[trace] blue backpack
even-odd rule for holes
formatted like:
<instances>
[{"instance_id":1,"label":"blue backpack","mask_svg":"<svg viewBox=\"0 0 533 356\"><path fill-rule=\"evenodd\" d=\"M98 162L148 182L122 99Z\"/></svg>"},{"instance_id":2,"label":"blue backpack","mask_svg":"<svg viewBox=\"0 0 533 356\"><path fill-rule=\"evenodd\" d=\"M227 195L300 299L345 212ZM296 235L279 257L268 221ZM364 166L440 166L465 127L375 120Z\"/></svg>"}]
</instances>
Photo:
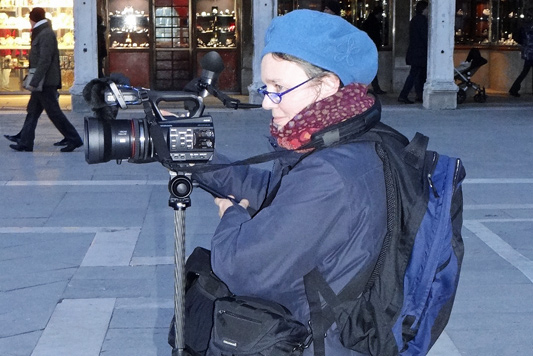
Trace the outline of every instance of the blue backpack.
<instances>
[{"instance_id":1,"label":"blue backpack","mask_svg":"<svg viewBox=\"0 0 533 356\"><path fill-rule=\"evenodd\" d=\"M364 273L360 273L336 295L316 268L304 277L304 281L311 314L311 323L315 356L325 356L324 338L325 332L335 322L339 330L342 344L346 347L366 355L418 355L426 355L444 329L449 319L458 283L464 249L461 233L463 204L461 183L466 175L461 160L427 150L428 138L418 133L411 142L398 132L384 124L379 123L357 140L376 142L376 150L383 162L386 186L387 206L387 233L378 258Z\"/></svg>"}]
</instances>

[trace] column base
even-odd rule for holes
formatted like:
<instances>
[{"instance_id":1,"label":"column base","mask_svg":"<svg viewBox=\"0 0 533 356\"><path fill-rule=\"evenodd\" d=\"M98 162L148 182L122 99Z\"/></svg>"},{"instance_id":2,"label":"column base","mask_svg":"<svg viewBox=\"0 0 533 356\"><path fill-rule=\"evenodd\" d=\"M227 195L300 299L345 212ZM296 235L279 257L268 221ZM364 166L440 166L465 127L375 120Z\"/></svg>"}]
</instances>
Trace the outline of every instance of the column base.
<instances>
[{"instance_id":1,"label":"column base","mask_svg":"<svg viewBox=\"0 0 533 356\"><path fill-rule=\"evenodd\" d=\"M85 100L82 95L83 91L84 85L79 85L75 84L70 88L71 100L71 104L72 110L73 112L82 113L88 113L92 111L91 109Z\"/></svg>"},{"instance_id":2,"label":"column base","mask_svg":"<svg viewBox=\"0 0 533 356\"><path fill-rule=\"evenodd\" d=\"M423 101L423 106L427 109L435 110L444 109L457 109L457 95L458 87L453 82L451 83L445 82L447 83L428 83L424 86Z\"/></svg>"}]
</instances>

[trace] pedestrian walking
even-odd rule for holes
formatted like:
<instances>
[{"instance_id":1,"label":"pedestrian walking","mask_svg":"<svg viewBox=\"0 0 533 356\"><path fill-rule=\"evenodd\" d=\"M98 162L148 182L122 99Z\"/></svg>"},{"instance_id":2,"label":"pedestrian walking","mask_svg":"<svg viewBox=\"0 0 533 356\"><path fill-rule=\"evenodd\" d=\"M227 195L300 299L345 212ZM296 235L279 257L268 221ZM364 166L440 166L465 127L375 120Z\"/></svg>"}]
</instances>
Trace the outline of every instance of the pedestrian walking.
<instances>
[{"instance_id":1,"label":"pedestrian walking","mask_svg":"<svg viewBox=\"0 0 533 356\"><path fill-rule=\"evenodd\" d=\"M520 97L519 91L521 88L521 84L529 72L533 64L533 9L529 9L527 13L526 20L520 31L520 33L516 41L521 44L521 57L524 61L522 70L521 72L512 85L509 91L509 94L515 97Z\"/></svg>"},{"instance_id":2,"label":"pedestrian walking","mask_svg":"<svg viewBox=\"0 0 533 356\"><path fill-rule=\"evenodd\" d=\"M362 26L362 30L366 32L375 44L378 50L382 47L382 24L383 6L377 5L369 15L367 19L363 22ZM372 81L372 87L375 94L386 94L386 92L382 90L379 84L378 76L377 73L375 77Z\"/></svg>"},{"instance_id":3,"label":"pedestrian walking","mask_svg":"<svg viewBox=\"0 0 533 356\"><path fill-rule=\"evenodd\" d=\"M423 87L426 79L427 71L427 56L428 34L428 21L427 17L428 9L428 2L421 0L416 3L415 10L416 15L410 20L409 33L409 43L406 55L406 64L412 66L397 101L408 104L415 103L407 97L414 85L416 96L415 102L423 102Z\"/></svg>"},{"instance_id":4,"label":"pedestrian walking","mask_svg":"<svg viewBox=\"0 0 533 356\"><path fill-rule=\"evenodd\" d=\"M32 91L27 106L27 114L21 131L16 135L4 135L9 140L16 143L9 146L16 151L33 151L37 121L44 110L54 125L65 138L53 144L57 146L66 146L61 148L61 152L70 152L84 144L81 137L62 111L58 102L59 95L58 91L61 87L61 72L59 60L59 50L56 35L50 22L46 17L44 8L36 7L30 12L29 17L32 29L31 36L31 47L29 57L30 72L33 72L33 76L26 89ZM40 88L42 82L42 90Z\"/></svg>"}]
</instances>

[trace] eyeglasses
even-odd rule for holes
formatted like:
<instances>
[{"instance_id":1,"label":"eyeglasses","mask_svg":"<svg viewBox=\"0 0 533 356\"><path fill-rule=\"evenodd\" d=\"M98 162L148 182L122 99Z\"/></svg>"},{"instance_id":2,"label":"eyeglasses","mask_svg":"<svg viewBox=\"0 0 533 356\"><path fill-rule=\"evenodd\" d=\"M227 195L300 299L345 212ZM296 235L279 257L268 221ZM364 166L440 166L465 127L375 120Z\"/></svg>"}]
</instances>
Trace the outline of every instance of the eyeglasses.
<instances>
[{"instance_id":1,"label":"eyeglasses","mask_svg":"<svg viewBox=\"0 0 533 356\"><path fill-rule=\"evenodd\" d=\"M274 104L279 104L282 100L282 96L296 89L305 84L313 79L315 79L315 77L311 77L305 81L285 91L280 93L274 92L270 92L266 91L266 85L263 86L257 89L258 93L268 97Z\"/></svg>"}]
</instances>

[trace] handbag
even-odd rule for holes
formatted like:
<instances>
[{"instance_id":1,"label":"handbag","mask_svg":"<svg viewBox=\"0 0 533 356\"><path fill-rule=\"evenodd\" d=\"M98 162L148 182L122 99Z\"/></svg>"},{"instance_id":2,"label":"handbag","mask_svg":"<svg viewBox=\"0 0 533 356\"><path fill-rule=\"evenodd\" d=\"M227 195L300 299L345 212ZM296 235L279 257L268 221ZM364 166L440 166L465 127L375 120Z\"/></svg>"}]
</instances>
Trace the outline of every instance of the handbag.
<instances>
[{"instance_id":1,"label":"handbag","mask_svg":"<svg viewBox=\"0 0 533 356\"><path fill-rule=\"evenodd\" d=\"M258 298L250 297L230 296L217 299L215 303L213 327L207 356L300 356L311 341L310 333L305 326L294 318L288 309L278 303Z\"/></svg>"},{"instance_id":2,"label":"handbag","mask_svg":"<svg viewBox=\"0 0 533 356\"><path fill-rule=\"evenodd\" d=\"M186 352L193 356L227 356L231 355L248 356L299 356L310 342L310 334L306 327L298 321L294 319L289 310L280 304L262 299L250 297L235 297L224 283L212 272L210 262L210 251L198 246L187 260L185 267L185 325L184 336ZM168 335L168 342L171 347L175 347L175 321L173 316Z\"/></svg>"},{"instance_id":3,"label":"handbag","mask_svg":"<svg viewBox=\"0 0 533 356\"><path fill-rule=\"evenodd\" d=\"M23 83L23 87L28 90L33 91L41 91L43 90L44 78L45 80L44 76L39 83L37 87L31 88L30 89L30 84L32 80L36 70L35 68L30 68L27 74L24 78Z\"/></svg>"}]
</instances>

